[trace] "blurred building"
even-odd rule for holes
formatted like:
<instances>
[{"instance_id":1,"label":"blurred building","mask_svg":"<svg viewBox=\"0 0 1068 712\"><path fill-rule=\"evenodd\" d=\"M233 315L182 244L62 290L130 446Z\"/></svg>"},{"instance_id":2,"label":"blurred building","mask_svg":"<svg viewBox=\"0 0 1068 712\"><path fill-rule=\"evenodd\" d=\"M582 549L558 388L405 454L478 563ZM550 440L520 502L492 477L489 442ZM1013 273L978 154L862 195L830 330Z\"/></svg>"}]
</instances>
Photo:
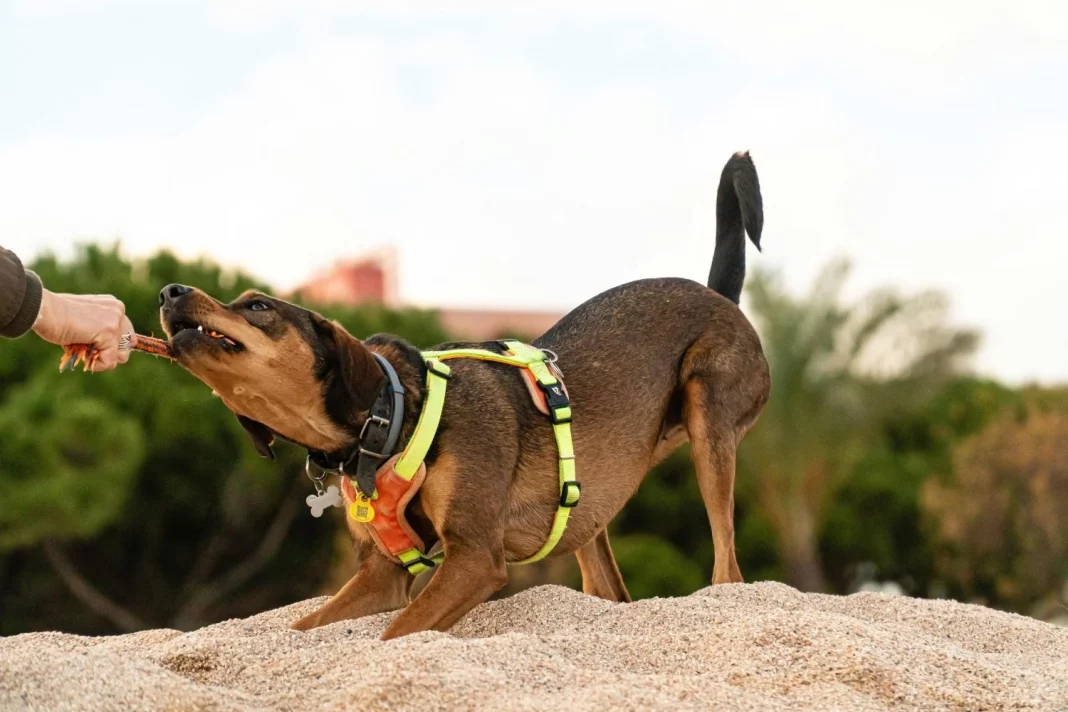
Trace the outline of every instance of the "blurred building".
<instances>
[{"instance_id":1,"label":"blurred building","mask_svg":"<svg viewBox=\"0 0 1068 712\"><path fill-rule=\"evenodd\" d=\"M395 253L389 249L336 263L331 267L312 275L306 283L295 290L304 300L326 305L335 304L350 306L373 304L394 308L405 306L400 299L397 287L397 262ZM532 339L544 332L564 315L560 312L550 312L511 310L456 309L437 307L443 329L453 338L482 341L509 336Z\"/></svg>"},{"instance_id":2,"label":"blurred building","mask_svg":"<svg viewBox=\"0 0 1068 712\"><path fill-rule=\"evenodd\" d=\"M399 307L399 298L396 285L396 256L392 250L384 250L365 255L357 259L339 262L333 266L312 275L306 283L294 291L308 301L326 305L335 304L350 306L365 304L377 304L388 307Z\"/></svg>"}]
</instances>

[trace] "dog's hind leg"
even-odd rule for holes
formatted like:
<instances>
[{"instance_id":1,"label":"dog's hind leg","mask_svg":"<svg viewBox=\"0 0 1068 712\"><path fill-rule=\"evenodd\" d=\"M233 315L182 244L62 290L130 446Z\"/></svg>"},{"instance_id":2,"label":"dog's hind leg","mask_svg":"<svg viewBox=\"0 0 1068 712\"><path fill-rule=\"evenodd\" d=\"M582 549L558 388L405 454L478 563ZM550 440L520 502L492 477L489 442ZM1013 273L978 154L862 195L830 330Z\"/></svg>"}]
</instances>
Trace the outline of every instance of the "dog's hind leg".
<instances>
[{"instance_id":1,"label":"dog's hind leg","mask_svg":"<svg viewBox=\"0 0 1068 712\"><path fill-rule=\"evenodd\" d=\"M712 583L742 582L743 578L736 560L734 534L734 487L737 449L744 436L755 423L768 400L771 388L770 370L755 330L738 310L719 311L703 337L691 346L684 358L680 378L684 394L683 419L691 444L691 455L712 530L715 559Z\"/></svg>"},{"instance_id":2,"label":"dog's hind leg","mask_svg":"<svg viewBox=\"0 0 1068 712\"><path fill-rule=\"evenodd\" d=\"M413 578L408 572L379 553L372 545L365 548L363 559L356 575L342 587L340 591L316 611L293 623L290 627L296 630L308 630L343 620L355 619L369 615L396 610L408 604Z\"/></svg>"},{"instance_id":3,"label":"dog's hind leg","mask_svg":"<svg viewBox=\"0 0 1068 712\"><path fill-rule=\"evenodd\" d=\"M705 379L695 378L686 383L685 420L690 439L692 456L701 492L707 511L712 531L715 559L712 583L741 583L743 579L736 558L734 540L734 490L736 449L740 436L733 424L724 418L723 404L714 401L709 391L710 386Z\"/></svg>"},{"instance_id":4,"label":"dog's hind leg","mask_svg":"<svg viewBox=\"0 0 1068 712\"><path fill-rule=\"evenodd\" d=\"M592 540L575 552L582 576L584 593L615 602L630 602L631 600L611 550L607 529L604 529Z\"/></svg>"}]
</instances>

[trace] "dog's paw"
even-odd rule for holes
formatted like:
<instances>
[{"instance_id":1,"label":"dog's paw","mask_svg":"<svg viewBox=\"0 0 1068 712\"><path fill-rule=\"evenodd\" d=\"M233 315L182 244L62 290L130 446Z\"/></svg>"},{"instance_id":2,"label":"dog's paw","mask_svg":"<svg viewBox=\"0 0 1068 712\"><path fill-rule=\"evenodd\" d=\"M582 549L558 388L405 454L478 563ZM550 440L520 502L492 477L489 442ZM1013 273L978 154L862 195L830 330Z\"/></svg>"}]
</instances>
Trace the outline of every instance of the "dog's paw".
<instances>
[{"instance_id":1,"label":"dog's paw","mask_svg":"<svg viewBox=\"0 0 1068 712\"><path fill-rule=\"evenodd\" d=\"M288 626L292 630L303 631L307 631L318 627L317 616L316 614L311 614L292 623Z\"/></svg>"}]
</instances>

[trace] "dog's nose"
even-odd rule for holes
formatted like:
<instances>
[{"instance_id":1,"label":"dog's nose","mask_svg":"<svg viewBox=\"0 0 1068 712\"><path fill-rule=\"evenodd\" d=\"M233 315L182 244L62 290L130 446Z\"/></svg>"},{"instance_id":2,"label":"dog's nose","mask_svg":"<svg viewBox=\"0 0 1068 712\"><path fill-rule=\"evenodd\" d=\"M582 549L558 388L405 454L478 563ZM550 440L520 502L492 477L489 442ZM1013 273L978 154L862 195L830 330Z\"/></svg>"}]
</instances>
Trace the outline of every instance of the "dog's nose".
<instances>
[{"instance_id":1,"label":"dog's nose","mask_svg":"<svg viewBox=\"0 0 1068 712\"><path fill-rule=\"evenodd\" d=\"M180 297L194 290L190 287L179 284L170 284L163 288L159 295L161 307L168 305Z\"/></svg>"}]
</instances>

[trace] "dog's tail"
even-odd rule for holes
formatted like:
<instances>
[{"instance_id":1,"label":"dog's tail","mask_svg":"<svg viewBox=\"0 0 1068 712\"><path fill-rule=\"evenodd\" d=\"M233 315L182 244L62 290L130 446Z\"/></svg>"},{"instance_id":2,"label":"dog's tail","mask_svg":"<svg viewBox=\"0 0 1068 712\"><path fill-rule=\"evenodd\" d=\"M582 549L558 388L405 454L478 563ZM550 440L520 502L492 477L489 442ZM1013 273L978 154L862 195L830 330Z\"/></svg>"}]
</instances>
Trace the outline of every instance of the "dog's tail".
<instances>
[{"instance_id":1,"label":"dog's tail","mask_svg":"<svg viewBox=\"0 0 1068 712\"><path fill-rule=\"evenodd\" d=\"M762 199L756 170L749 153L745 151L734 154L723 168L717 196L717 219L716 244L707 286L738 305L745 277L745 234L748 233L753 243L759 251L763 220Z\"/></svg>"}]
</instances>

